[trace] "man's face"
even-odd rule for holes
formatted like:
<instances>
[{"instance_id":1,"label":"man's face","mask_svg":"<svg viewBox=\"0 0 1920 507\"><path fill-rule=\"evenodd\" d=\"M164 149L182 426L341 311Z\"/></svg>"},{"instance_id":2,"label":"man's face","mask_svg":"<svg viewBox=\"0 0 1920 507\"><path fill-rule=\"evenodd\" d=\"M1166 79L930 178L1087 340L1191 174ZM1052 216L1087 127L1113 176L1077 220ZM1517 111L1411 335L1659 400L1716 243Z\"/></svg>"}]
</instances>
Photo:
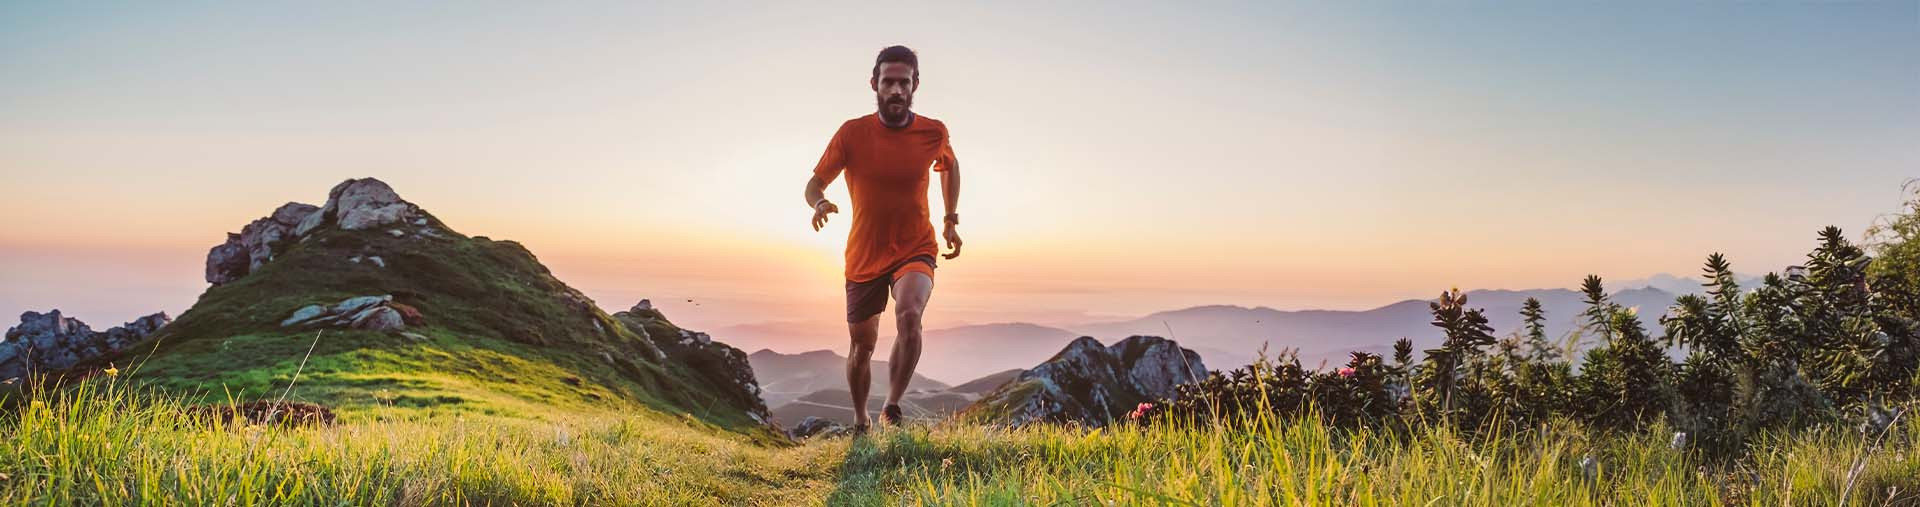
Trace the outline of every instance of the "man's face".
<instances>
[{"instance_id":1,"label":"man's face","mask_svg":"<svg viewBox=\"0 0 1920 507\"><path fill-rule=\"evenodd\" d=\"M896 120L904 118L912 104L912 96L917 84L913 67L904 63L888 62L881 65L878 76L873 78L870 83L876 93L878 111L882 116Z\"/></svg>"}]
</instances>

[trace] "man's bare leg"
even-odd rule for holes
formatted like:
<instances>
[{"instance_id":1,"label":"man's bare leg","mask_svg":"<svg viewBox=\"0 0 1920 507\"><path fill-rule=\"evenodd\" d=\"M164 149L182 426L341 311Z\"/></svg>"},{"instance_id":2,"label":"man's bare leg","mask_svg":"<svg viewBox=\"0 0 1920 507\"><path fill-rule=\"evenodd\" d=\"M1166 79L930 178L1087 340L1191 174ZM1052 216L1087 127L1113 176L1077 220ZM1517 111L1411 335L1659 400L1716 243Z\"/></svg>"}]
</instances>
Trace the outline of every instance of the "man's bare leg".
<instances>
[{"instance_id":1,"label":"man's bare leg","mask_svg":"<svg viewBox=\"0 0 1920 507\"><path fill-rule=\"evenodd\" d=\"M848 324L851 341L851 349L847 357L846 374L851 394L855 425L859 427L870 426L870 420L867 405L871 379L871 358L877 343L879 316L877 314L864 321Z\"/></svg>"},{"instance_id":2,"label":"man's bare leg","mask_svg":"<svg viewBox=\"0 0 1920 507\"><path fill-rule=\"evenodd\" d=\"M895 316L897 327L897 337L890 356L890 380L889 391L886 401L887 405L897 405L907 389L921 355L922 345L922 317L933 287L932 278L923 273L909 272L893 283L892 290L896 305Z\"/></svg>"}]
</instances>

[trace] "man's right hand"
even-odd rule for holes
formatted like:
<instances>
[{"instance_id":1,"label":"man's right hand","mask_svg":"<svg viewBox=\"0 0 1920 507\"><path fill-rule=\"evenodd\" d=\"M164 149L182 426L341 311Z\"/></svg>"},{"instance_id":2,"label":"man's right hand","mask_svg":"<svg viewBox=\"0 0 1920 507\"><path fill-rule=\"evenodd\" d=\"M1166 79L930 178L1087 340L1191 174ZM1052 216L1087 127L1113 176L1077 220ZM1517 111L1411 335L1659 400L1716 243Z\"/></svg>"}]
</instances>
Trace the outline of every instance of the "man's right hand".
<instances>
[{"instance_id":1,"label":"man's right hand","mask_svg":"<svg viewBox=\"0 0 1920 507\"><path fill-rule=\"evenodd\" d=\"M822 200L815 205L812 223L814 230L819 231L828 221L827 215L833 213L838 213L838 207L830 201Z\"/></svg>"}]
</instances>

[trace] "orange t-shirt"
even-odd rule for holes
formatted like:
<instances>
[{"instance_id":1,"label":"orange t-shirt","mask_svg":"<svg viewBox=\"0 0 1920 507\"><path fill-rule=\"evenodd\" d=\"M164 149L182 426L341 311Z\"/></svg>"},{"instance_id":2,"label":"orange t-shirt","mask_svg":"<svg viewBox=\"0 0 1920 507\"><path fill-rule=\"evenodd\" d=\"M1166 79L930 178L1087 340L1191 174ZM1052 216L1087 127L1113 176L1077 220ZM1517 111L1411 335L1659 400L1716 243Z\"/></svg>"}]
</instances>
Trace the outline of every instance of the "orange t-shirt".
<instances>
[{"instance_id":1,"label":"orange t-shirt","mask_svg":"<svg viewBox=\"0 0 1920 507\"><path fill-rule=\"evenodd\" d=\"M876 113L845 121L834 135L814 170L816 176L829 184L845 171L851 199L852 223L845 251L845 276L849 281L864 282L888 275L887 270L916 255L936 255L938 251L926 197L930 178L929 169L943 171L956 166L957 162L944 124L932 118L916 115L907 127L895 129L884 126Z\"/></svg>"}]
</instances>

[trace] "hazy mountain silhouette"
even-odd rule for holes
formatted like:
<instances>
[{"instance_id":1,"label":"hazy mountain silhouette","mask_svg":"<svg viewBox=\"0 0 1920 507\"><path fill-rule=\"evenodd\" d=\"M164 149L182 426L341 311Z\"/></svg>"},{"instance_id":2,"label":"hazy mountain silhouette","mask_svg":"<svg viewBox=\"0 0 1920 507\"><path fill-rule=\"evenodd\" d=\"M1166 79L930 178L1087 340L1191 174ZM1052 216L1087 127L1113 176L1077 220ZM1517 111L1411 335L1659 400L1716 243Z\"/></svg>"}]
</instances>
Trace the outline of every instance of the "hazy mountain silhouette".
<instances>
[{"instance_id":1,"label":"hazy mountain silhouette","mask_svg":"<svg viewBox=\"0 0 1920 507\"><path fill-rule=\"evenodd\" d=\"M768 407L777 407L804 396L828 389L840 389L844 394L847 386L845 374L846 358L832 351L819 350L795 354L784 354L764 349L748 355L747 359L761 385L761 397ZM884 397L889 384L887 379L889 362L876 360L870 364L873 373L871 392ZM913 389L942 390L949 388L947 384L916 374L909 386Z\"/></svg>"},{"instance_id":2,"label":"hazy mountain silhouette","mask_svg":"<svg viewBox=\"0 0 1920 507\"><path fill-rule=\"evenodd\" d=\"M1442 337L1432 325L1428 300L1407 300L1364 311L1314 310L1286 311L1269 308L1211 305L1156 313L1136 319L1073 326L1076 331L1092 336L1169 335L1203 355L1209 365L1225 369L1249 363L1264 344L1271 354L1283 349L1298 349L1303 364L1313 368L1325 360L1329 365L1344 363L1350 351L1390 352L1392 342L1402 337L1410 338L1418 351L1437 346ZM1515 331L1522 324L1519 309L1528 297L1538 298L1547 312L1549 336L1560 340L1576 329L1584 300L1578 292L1566 289L1537 289L1529 290L1476 290L1467 292L1469 307L1484 308L1499 337ZM1619 304L1640 309L1643 322L1652 329L1676 296L1660 289L1643 287L1615 292L1611 297Z\"/></svg>"}]
</instances>

